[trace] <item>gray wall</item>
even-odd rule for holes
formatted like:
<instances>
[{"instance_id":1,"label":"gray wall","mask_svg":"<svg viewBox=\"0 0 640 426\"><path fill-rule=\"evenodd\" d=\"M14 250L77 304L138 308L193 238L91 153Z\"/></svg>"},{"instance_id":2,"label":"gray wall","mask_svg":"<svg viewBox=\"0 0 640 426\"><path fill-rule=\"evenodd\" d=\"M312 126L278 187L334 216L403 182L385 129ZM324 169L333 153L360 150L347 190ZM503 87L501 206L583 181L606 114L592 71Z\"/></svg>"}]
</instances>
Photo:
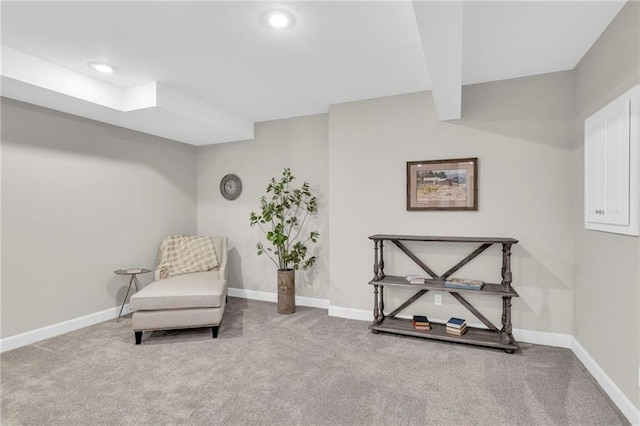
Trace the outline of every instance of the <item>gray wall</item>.
<instances>
[{"instance_id":1,"label":"gray wall","mask_svg":"<svg viewBox=\"0 0 640 426\"><path fill-rule=\"evenodd\" d=\"M256 255L256 245L258 241L266 242L258 228L249 228L249 212L258 210L260 197L264 194L271 177L280 178L283 168L289 167L296 178L294 184L301 185L303 181L309 181L312 191L319 197L319 213L309 224L320 233L319 243L313 249L318 258L316 266L308 271L298 271L296 279L296 295L328 299L329 247L328 126L326 113L288 119L256 123L254 140L199 147L198 152L198 230L200 234L220 233L229 236L229 287L272 293L276 292L276 266L265 256ZM222 197L219 190L219 183L222 177L229 173L237 174L243 182L243 192L237 200L229 201Z\"/></svg>"},{"instance_id":2,"label":"gray wall","mask_svg":"<svg viewBox=\"0 0 640 426\"><path fill-rule=\"evenodd\" d=\"M430 92L420 93L335 105L330 108L330 180L331 190L330 301L335 306L371 311L373 291L366 283L372 278L373 244L366 237L376 233L399 234L514 237L521 241L513 250L514 285L521 297L513 301L513 319L515 328L561 333L571 333L573 298L570 229L570 189L571 73L565 72L463 87L463 120L438 122ZM479 157L479 210L475 212L406 211L406 161ZM455 246L443 244L419 245L414 243L414 248L436 272L443 272L475 249L477 245ZM501 248L495 246L461 270L456 275L500 282ZM469 313L447 293L443 294L443 307L435 306L431 292L404 314L429 313L430 318L446 320L454 314L469 318ZM390 244L385 251L386 273L393 276L422 271ZM469 298L495 323L500 324L501 299L475 295ZM395 288L384 293L389 310L411 294Z\"/></svg>"},{"instance_id":3,"label":"gray wall","mask_svg":"<svg viewBox=\"0 0 640 426\"><path fill-rule=\"evenodd\" d=\"M2 338L119 306L125 295L127 278L113 274L114 269L137 266L154 267L158 246L163 236L170 233L194 233L196 229L196 148L175 142L11 100L2 99ZM146 284L152 277L148 274L140 277Z\"/></svg>"},{"instance_id":4,"label":"gray wall","mask_svg":"<svg viewBox=\"0 0 640 426\"><path fill-rule=\"evenodd\" d=\"M584 166L583 131L584 119L624 92L640 82L640 2L634 1L627 4L574 70L574 105L576 124L572 157L573 183L572 233L574 250L575 312L574 336L636 407L640 408L640 389L637 384L640 364L640 238L588 230L584 229Z\"/></svg>"}]
</instances>

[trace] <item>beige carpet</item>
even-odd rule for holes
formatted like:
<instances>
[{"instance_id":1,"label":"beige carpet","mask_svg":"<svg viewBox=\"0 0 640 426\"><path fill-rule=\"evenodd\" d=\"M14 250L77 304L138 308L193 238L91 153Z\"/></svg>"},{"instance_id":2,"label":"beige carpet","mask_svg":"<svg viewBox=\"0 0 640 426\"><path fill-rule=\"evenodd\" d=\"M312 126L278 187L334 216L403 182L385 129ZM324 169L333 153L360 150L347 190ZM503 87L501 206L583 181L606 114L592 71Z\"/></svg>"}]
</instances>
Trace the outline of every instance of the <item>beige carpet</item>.
<instances>
[{"instance_id":1,"label":"beige carpet","mask_svg":"<svg viewBox=\"0 0 640 426\"><path fill-rule=\"evenodd\" d=\"M370 333L365 322L328 317L325 310L299 307L294 315L277 315L275 304L231 298L218 339L211 339L210 329L145 333L142 344L136 347L129 319L110 321L1 354L1 425L221 424L226 425L324 424L331 425L554 425L602 425L629 424L570 350L525 344L520 352L513 355L497 350L388 335Z\"/></svg>"}]
</instances>

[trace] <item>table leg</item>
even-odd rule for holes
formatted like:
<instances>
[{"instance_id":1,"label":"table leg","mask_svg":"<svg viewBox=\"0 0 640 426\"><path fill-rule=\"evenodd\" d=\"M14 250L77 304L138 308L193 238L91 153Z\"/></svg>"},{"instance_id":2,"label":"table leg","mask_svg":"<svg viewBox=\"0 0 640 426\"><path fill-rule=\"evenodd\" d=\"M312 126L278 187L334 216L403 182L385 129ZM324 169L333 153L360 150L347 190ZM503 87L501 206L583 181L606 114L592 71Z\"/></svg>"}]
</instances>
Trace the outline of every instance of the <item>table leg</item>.
<instances>
[{"instance_id":1,"label":"table leg","mask_svg":"<svg viewBox=\"0 0 640 426\"><path fill-rule=\"evenodd\" d=\"M135 275L136 274L132 274L125 297L121 306L117 320L117 322L119 322L124 305L125 304L129 293L131 288L132 283L134 283ZM137 287L137 280L135 280L136 282L136 289Z\"/></svg>"},{"instance_id":2,"label":"table leg","mask_svg":"<svg viewBox=\"0 0 640 426\"><path fill-rule=\"evenodd\" d=\"M373 269L374 275L373 279L376 280L378 277L379 268L378 261L378 240L374 241L374 260Z\"/></svg>"},{"instance_id":3,"label":"table leg","mask_svg":"<svg viewBox=\"0 0 640 426\"><path fill-rule=\"evenodd\" d=\"M502 279L502 284L507 290L511 288L510 287L512 281L511 262L511 244L503 244L503 260L502 275L503 281Z\"/></svg>"},{"instance_id":4,"label":"table leg","mask_svg":"<svg viewBox=\"0 0 640 426\"><path fill-rule=\"evenodd\" d=\"M511 297L504 296L502 297L503 303L503 309L502 322L503 326L502 333L503 343L511 343L513 339L512 336L511 310Z\"/></svg>"},{"instance_id":5,"label":"table leg","mask_svg":"<svg viewBox=\"0 0 640 426\"><path fill-rule=\"evenodd\" d=\"M379 290L378 289L378 285L374 285L374 305L373 310L374 324L379 324L378 321L379 310L378 299L378 294Z\"/></svg>"},{"instance_id":6,"label":"table leg","mask_svg":"<svg viewBox=\"0 0 640 426\"><path fill-rule=\"evenodd\" d=\"M379 319L378 324L379 324L383 321L385 317L384 312L384 286L380 286L379 303Z\"/></svg>"},{"instance_id":7,"label":"table leg","mask_svg":"<svg viewBox=\"0 0 640 426\"><path fill-rule=\"evenodd\" d=\"M373 269L374 275L373 280L382 280L385 276L384 271L383 248L383 241L378 242L377 239L374 243L374 262Z\"/></svg>"},{"instance_id":8,"label":"table leg","mask_svg":"<svg viewBox=\"0 0 640 426\"><path fill-rule=\"evenodd\" d=\"M379 267L379 271L377 277L377 279L381 280L385 278L384 269L384 263L383 244L383 240L380 240L380 248L378 265Z\"/></svg>"},{"instance_id":9,"label":"table leg","mask_svg":"<svg viewBox=\"0 0 640 426\"><path fill-rule=\"evenodd\" d=\"M141 290L139 290L139 285L137 277L137 274L133 274L133 278L135 286L137 292Z\"/></svg>"}]
</instances>

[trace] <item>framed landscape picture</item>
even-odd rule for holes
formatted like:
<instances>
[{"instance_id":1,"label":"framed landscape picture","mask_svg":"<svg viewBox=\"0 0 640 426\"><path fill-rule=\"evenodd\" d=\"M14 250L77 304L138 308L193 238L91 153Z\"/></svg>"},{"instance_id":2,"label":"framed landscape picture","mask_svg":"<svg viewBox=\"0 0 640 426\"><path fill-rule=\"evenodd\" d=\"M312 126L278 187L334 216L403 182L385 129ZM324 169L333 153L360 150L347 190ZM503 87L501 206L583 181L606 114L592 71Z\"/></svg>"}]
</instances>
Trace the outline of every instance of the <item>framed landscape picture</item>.
<instances>
[{"instance_id":1,"label":"framed landscape picture","mask_svg":"<svg viewBox=\"0 0 640 426\"><path fill-rule=\"evenodd\" d=\"M465 158L463 159L433 160L407 162L407 178L406 182L407 192L407 210L478 210L477 179L477 158Z\"/></svg>"}]
</instances>

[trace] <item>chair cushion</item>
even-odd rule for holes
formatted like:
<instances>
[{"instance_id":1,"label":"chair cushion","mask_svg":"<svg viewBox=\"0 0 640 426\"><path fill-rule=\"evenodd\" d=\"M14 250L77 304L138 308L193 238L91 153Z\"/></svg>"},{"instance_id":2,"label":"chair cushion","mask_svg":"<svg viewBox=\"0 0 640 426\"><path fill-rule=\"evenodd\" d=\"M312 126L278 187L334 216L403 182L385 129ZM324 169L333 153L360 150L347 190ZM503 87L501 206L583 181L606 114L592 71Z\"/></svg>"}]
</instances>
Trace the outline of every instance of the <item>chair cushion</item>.
<instances>
[{"instance_id":1,"label":"chair cushion","mask_svg":"<svg viewBox=\"0 0 640 426\"><path fill-rule=\"evenodd\" d=\"M134 311L132 318L133 331L171 329L201 327L220 325L225 309L224 305L218 308L199 308L152 311L144 310Z\"/></svg>"},{"instance_id":2,"label":"chair cushion","mask_svg":"<svg viewBox=\"0 0 640 426\"><path fill-rule=\"evenodd\" d=\"M159 263L158 267L162 278L166 278L177 275L198 272L202 272L211 270L219 266L218 260L213 239L212 237L204 236L169 235L163 239L159 252Z\"/></svg>"},{"instance_id":3,"label":"chair cushion","mask_svg":"<svg viewBox=\"0 0 640 426\"><path fill-rule=\"evenodd\" d=\"M218 278L218 271L207 271L180 275L152 282L130 298L130 310L151 310L220 307L225 301L227 286L226 280Z\"/></svg>"}]
</instances>

